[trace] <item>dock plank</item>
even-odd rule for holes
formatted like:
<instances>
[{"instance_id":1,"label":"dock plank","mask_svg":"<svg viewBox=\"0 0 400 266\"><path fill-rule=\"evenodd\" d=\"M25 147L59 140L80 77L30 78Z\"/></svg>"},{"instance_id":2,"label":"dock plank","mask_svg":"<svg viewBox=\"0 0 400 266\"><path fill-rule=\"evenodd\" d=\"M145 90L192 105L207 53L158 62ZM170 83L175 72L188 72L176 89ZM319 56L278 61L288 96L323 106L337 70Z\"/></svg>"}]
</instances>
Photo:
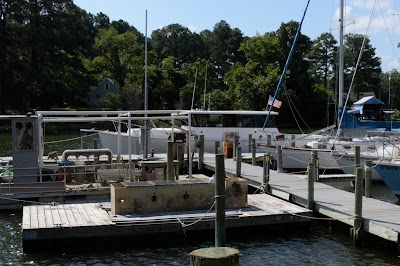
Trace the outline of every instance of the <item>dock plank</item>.
<instances>
[{"instance_id":1,"label":"dock plank","mask_svg":"<svg viewBox=\"0 0 400 266\"><path fill-rule=\"evenodd\" d=\"M38 223L39 228L46 228L47 226L45 214L44 207L43 205L37 205L37 209Z\"/></svg>"},{"instance_id":2,"label":"dock plank","mask_svg":"<svg viewBox=\"0 0 400 266\"><path fill-rule=\"evenodd\" d=\"M78 221L77 221L76 217L75 217L72 209L74 208L73 204L68 204L70 205L63 205L65 213L70 227L78 227L79 225Z\"/></svg>"},{"instance_id":3,"label":"dock plank","mask_svg":"<svg viewBox=\"0 0 400 266\"><path fill-rule=\"evenodd\" d=\"M65 206L67 205L57 205L58 208L57 208L60 218L62 227L71 227L71 225L69 221L68 217L66 213Z\"/></svg>"},{"instance_id":4,"label":"dock plank","mask_svg":"<svg viewBox=\"0 0 400 266\"><path fill-rule=\"evenodd\" d=\"M44 205L43 208L45 212L45 216L46 224L47 228L54 228L54 224L53 217L51 211L51 206L49 205Z\"/></svg>"},{"instance_id":5,"label":"dock plank","mask_svg":"<svg viewBox=\"0 0 400 266\"><path fill-rule=\"evenodd\" d=\"M69 204L68 208L69 207L75 219L78 228L79 227L86 227L88 225L86 221L82 215L81 214L78 207L76 206L79 204Z\"/></svg>"},{"instance_id":6,"label":"dock plank","mask_svg":"<svg viewBox=\"0 0 400 266\"><path fill-rule=\"evenodd\" d=\"M37 207L38 207L37 205L33 205L31 209L31 213L30 211L31 217L30 221L31 225L31 228L39 228L38 216Z\"/></svg>"},{"instance_id":7,"label":"dock plank","mask_svg":"<svg viewBox=\"0 0 400 266\"><path fill-rule=\"evenodd\" d=\"M85 222L87 226L92 226L96 225L96 222L92 220L90 216L86 211L83 205L86 205L84 204L77 204L75 205L79 212L81 216Z\"/></svg>"},{"instance_id":8,"label":"dock plank","mask_svg":"<svg viewBox=\"0 0 400 266\"><path fill-rule=\"evenodd\" d=\"M50 206L51 215L53 219L53 223L54 227L62 227L66 222L61 219L59 212L59 205L54 205L56 206Z\"/></svg>"},{"instance_id":9,"label":"dock plank","mask_svg":"<svg viewBox=\"0 0 400 266\"><path fill-rule=\"evenodd\" d=\"M23 209L22 226L23 231L25 229L30 229L31 227L30 218L31 214L30 216L30 209L28 205L27 207Z\"/></svg>"}]
</instances>

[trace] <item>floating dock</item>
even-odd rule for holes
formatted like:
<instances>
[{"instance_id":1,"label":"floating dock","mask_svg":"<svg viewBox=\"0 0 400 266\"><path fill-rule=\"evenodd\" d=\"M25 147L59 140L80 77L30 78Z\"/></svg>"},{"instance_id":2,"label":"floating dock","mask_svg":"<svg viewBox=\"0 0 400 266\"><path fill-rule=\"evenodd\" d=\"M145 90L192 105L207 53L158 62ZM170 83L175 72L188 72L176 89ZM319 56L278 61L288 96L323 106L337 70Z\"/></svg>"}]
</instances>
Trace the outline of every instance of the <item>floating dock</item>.
<instances>
[{"instance_id":1,"label":"floating dock","mask_svg":"<svg viewBox=\"0 0 400 266\"><path fill-rule=\"evenodd\" d=\"M397 243L400 252L400 206L371 198L362 197L363 202L362 211L362 219L361 230L377 236L384 239ZM331 218L349 225L354 226L355 193L347 192L319 182L314 182L314 211ZM301 206L307 206L308 188L308 180L306 175L298 175L286 173L281 173L271 170L267 189L270 194ZM262 182L263 167L242 163L241 166L241 177L247 180L249 185L257 188L261 188ZM233 177L236 173L236 162L232 159L225 159L225 171L227 176ZM208 154L204 158L204 167L209 170L215 171L215 155Z\"/></svg>"},{"instance_id":2,"label":"floating dock","mask_svg":"<svg viewBox=\"0 0 400 266\"><path fill-rule=\"evenodd\" d=\"M34 246L39 240L58 240L80 238L138 235L157 233L175 233L180 230L192 231L197 230L213 229L215 224L215 210L180 211L156 213L120 215L112 215L110 209L110 203L86 203L84 204L37 205L26 206L23 208L22 235L24 248ZM263 194L248 195L248 207L240 208L226 209L226 227L229 228L280 224L306 223L311 221L312 212L306 209L269 195Z\"/></svg>"}]
</instances>

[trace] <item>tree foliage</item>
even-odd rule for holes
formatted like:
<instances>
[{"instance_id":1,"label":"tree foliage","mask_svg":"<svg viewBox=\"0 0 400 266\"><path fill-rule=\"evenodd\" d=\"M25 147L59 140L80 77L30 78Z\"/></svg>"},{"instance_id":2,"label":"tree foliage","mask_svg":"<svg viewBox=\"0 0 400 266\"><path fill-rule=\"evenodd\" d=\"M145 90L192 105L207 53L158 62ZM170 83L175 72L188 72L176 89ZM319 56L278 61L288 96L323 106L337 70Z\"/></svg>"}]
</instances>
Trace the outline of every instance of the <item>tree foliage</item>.
<instances>
[{"instance_id":1,"label":"tree foliage","mask_svg":"<svg viewBox=\"0 0 400 266\"><path fill-rule=\"evenodd\" d=\"M113 79L118 87L118 94L105 96L98 102L110 109L140 109L144 107L145 79L145 36L125 20L112 21L105 13L90 14L76 6L72 0L0 0L0 113L10 110L21 113L33 108L45 109L55 107L86 108L88 93L107 77ZM300 23L293 21L282 23L276 31L250 37L244 36L240 29L232 27L222 19L211 29L197 33L177 23L171 24L153 31L148 41L148 108L153 109L187 109L191 108L261 110L267 108L268 95L274 95ZM331 34L324 33L314 40L300 34L282 86L277 97L284 102L280 110L284 125L294 125L294 116L301 114L308 124L318 127L322 125L329 102L334 94L337 75L337 42ZM371 91L392 105L400 103L398 90L399 76L398 72L381 73L380 61L367 37L363 53L354 79L353 90L357 94L363 91ZM345 88L349 87L364 37L356 34L347 34L345 41ZM292 114L292 110L297 110L298 114Z\"/></svg>"}]
</instances>

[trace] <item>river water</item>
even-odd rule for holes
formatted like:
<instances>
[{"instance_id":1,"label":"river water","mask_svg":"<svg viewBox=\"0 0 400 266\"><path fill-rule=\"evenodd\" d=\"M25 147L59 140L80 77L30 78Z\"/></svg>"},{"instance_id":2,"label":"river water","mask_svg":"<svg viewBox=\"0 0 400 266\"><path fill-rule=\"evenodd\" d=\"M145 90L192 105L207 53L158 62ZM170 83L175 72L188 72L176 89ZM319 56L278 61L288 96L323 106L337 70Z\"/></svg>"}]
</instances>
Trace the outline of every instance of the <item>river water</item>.
<instances>
[{"instance_id":1,"label":"river water","mask_svg":"<svg viewBox=\"0 0 400 266\"><path fill-rule=\"evenodd\" d=\"M349 228L336 223L331 223L325 220L315 220L309 228L299 227L260 227L249 229L227 230L227 246L237 248L240 252L240 265L386 265L400 265L400 260L397 256L397 249L396 244L369 236L363 241L361 246L354 246L349 236ZM41 252L25 253L22 246L21 229L22 211L0 211L0 265L188 265L190 261L189 253L196 249L214 246L214 236L212 231L199 234L178 232L165 237L153 236L143 239L127 238L93 240L93 242L82 244L78 241L71 244L70 248L52 246ZM384 184L374 184L373 191L373 196L381 200L392 202L397 204L397 200ZM9 134L0 133L0 148L1 156L5 156L10 152L8 143ZM353 189L348 182L330 182L329 184L342 189L350 191ZM76 141L75 146L80 146L80 142Z\"/></svg>"}]
</instances>

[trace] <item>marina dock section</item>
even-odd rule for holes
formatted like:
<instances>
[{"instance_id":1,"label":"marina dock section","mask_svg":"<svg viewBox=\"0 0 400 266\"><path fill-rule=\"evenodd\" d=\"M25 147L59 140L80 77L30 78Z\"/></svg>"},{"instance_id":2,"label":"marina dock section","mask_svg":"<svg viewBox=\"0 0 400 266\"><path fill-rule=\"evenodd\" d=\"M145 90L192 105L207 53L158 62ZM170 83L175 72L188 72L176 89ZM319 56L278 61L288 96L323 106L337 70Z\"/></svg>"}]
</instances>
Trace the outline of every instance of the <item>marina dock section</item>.
<instances>
[{"instance_id":1,"label":"marina dock section","mask_svg":"<svg viewBox=\"0 0 400 266\"><path fill-rule=\"evenodd\" d=\"M400 234L400 206L386 202L362 196L362 222L360 228L355 228L355 230L361 230L397 244L399 252ZM355 194L353 193L338 189L320 182L314 182L314 206L313 211L333 219L351 226L355 226ZM280 173L271 169L268 184L265 189L272 195L301 206L307 206L308 188L308 180L306 175L299 175L287 173ZM257 188L261 188L262 182L263 167L242 163L241 166L241 177L247 180L249 185ZM232 159L225 159L225 172L227 176L235 176L236 172L236 162ZM211 155L204 156L204 167L209 170L215 171L215 157Z\"/></svg>"},{"instance_id":2,"label":"marina dock section","mask_svg":"<svg viewBox=\"0 0 400 266\"><path fill-rule=\"evenodd\" d=\"M130 236L160 233L175 233L183 230L188 231L213 229L215 225L215 213L213 209L207 210L183 211L152 213L134 213L123 215L112 215L110 211L110 203L86 203L82 204L38 205L25 206L23 209L22 234L24 249L34 247L40 241L61 241L66 239L99 237ZM227 228L274 225L290 225L311 222L312 212L296 205L266 194L256 194L248 196L248 207L226 209L225 215Z\"/></svg>"}]
</instances>

